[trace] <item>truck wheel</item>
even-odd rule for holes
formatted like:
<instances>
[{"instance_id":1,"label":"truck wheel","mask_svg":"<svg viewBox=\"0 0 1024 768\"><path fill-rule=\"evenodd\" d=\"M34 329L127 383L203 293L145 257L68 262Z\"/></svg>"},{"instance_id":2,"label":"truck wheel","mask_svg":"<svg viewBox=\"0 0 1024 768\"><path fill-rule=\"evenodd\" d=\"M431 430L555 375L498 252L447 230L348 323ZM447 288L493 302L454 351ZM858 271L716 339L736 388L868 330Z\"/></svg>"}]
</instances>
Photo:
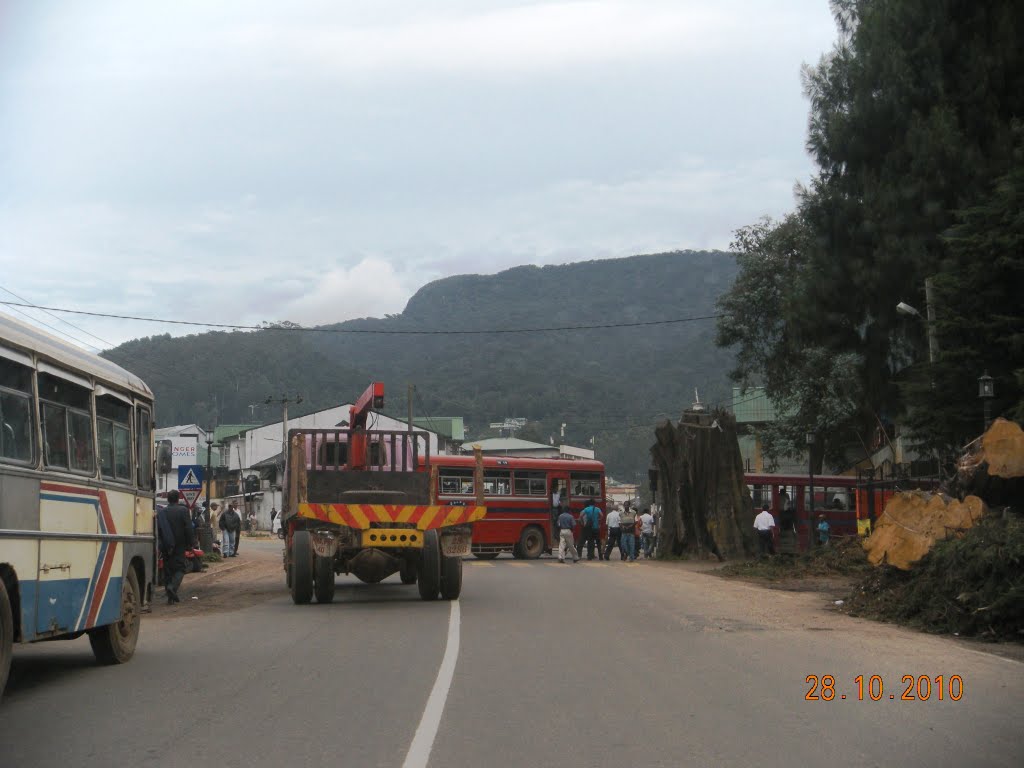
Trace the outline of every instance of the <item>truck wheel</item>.
<instances>
[{"instance_id":1,"label":"truck wheel","mask_svg":"<svg viewBox=\"0 0 1024 768\"><path fill-rule=\"evenodd\" d=\"M13 618L11 605L4 581L0 577L0 697L2 697L8 677L12 659L13 635Z\"/></svg>"},{"instance_id":2,"label":"truck wheel","mask_svg":"<svg viewBox=\"0 0 1024 768\"><path fill-rule=\"evenodd\" d=\"M112 624L89 630L88 635L94 655L99 663L109 665L127 662L133 656L139 633L141 621L141 594L135 569L130 564L122 584L121 611L118 621Z\"/></svg>"},{"instance_id":3,"label":"truck wheel","mask_svg":"<svg viewBox=\"0 0 1024 768\"><path fill-rule=\"evenodd\" d=\"M473 552L474 556L478 559L485 560L489 560L497 558L499 554L498 552Z\"/></svg>"},{"instance_id":4,"label":"truck wheel","mask_svg":"<svg viewBox=\"0 0 1024 768\"><path fill-rule=\"evenodd\" d=\"M429 601L437 599L440 587L441 573L441 556L438 535L436 530L429 530L424 533L424 541L417 573L419 593L422 599Z\"/></svg>"},{"instance_id":5,"label":"truck wheel","mask_svg":"<svg viewBox=\"0 0 1024 768\"><path fill-rule=\"evenodd\" d=\"M333 558L322 557L315 554L315 583L314 588L317 602L321 604L332 603L335 590L335 579Z\"/></svg>"},{"instance_id":6,"label":"truck wheel","mask_svg":"<svg viewBox=\"0 0 1024 768\"><path fill-rule=\"evenodd\" d=\"M514 559L523 559L524 557L519 541L512 546L512 554Z\"/></svg>"},{"instance_id":7,"label":"truck wheel","mask_svg":"<svg viewBox=\"0 0 1024 768\"><path fill-rule=\"evenodd\" d=\"M533 527L528 527L522 533L519 542L519 549L523 559L538 559L544 550L545 542L543 533L539 528Z\"/></svg>"},{"instance_id":8,"label":"truck wheel","mask_svg":"<svg viewBox=\"0 0 1024 768\"><path fill-rule=\"evenodd\" d=\"M452 557L442 556L441 561L441 573L440 594L443 599L448 600L457 600L461 592L462 582L463 563L461 557Z\"/></svg>"},{"instance_id":9,"label":"truck wheel","mask_svg":"<svg viewBox=\"0 0 1024 768\"><path fill-rule=\"evenodd\" d=\"M294 604L307 604L312 600L313 586L313 551L309 531L301 530L295 532L292 538L291 567L291 594Z\"/></svg>"},{"instance_id":10,"label":"truck wheel","mask_svg":"<svg viewBox=\"0 0 1024 768\"><path fill-rule=\"evenodd\" d=\"M417 580L417 571L415 563L410 560L405 560L402 564L399 572L401 583L407 585L415 584Z\"/></svg>"}]
</instances>

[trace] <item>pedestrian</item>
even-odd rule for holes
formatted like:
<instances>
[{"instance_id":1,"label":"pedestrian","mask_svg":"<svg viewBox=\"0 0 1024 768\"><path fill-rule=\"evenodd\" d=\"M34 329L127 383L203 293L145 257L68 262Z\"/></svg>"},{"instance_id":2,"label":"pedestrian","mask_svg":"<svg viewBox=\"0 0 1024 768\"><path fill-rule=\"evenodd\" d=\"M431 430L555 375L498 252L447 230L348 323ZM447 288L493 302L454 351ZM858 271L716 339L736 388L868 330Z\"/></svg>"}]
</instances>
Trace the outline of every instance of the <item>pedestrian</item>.
<instances>
[{"instance_id":1,"label":"pedestrian","mask_svg":"<svg viewBox=\"0 0 1024 768\"><path fill-rule=\"evenodd\" d=\"M164 585L168 604L180 602L179 589L186 570L185 549L195 549L195 536L187 508L179 502L179 492L173 489L167 493L168 504L160 513L165 521L160 526L161 535L166 535L167 541L163 545L165 568L168 578Z\"/></svg>"},{"instance_id":2,"label":"pedestrian","mask_svg":"<svg viewBox=\"0 0 1024 768\"><path fill-rule=\"evenodd\" d=\"M769 505L765 503L760 513L755 517L754 524L755 529L759 538L759 553L761 556L766 555L774 555L775 552L773 538L773 530L776 526L775 520L769 511Z\"/></svg>"},{"instance_id":3,"label":"pedestrian","mask_svg":"<svg viewBox=\"0 0 1024 768\"><path fill-rule=\"evenodd\" d=\"M559 527L559 562L564 563L565 559L567 553L571 555L573 564L579 561L579 554L573 540L573 530L575 521L570 512L565 508L559 516L557 523Z\"/></svg>"},{"instance_id":4,"label":"pedestrian","mask_svg":"<svg viewBox=\"0 0 1024 768\"><path fill-rule=\"evenodd\" d=\"M627 502L620 517L621 537L621 559L631 561L635 561L636 557L636 539L635 535L636 517L636 512Z\"/></svg>"},{"instance_id":5,"label":"pedestrian","mask_svg":"<svg viewBox=\"0 0 1024 768\"><path fill-rule=\"evenodd\" d=\"M819 544L823 546L828 544L830 537L830 526L824 514L818 514L819 521L817 526L818 538Z\"/></svg>"},{"instance_id":6,"label":"pedestrian","mask_svg":"<svg viewBox=\"0 0 1024 768\"><path fill-rule=\"evenodd\" d=\"M603 553L600 546L599 537L601 518L602 514L600 508L596 506L595 502L592 497L580 514L580 520L583 527L581 538L582 545L579 551L581 555L584 546L587 550L587 559L593 561L596 548L599 561L604 559Z\"/></svg>"},{"instance_id":7,"label":"pedestrian","mask_svg":"<svg viewBox=\"0 0 1024 768\"><path fill-rule=\"evenodd\" d=\"M237 518L237 523L235 527L235 536L233 540L233 550L232 555L237 556L240 550L241 533L243 525L243 513L239 510L237 502L234 507Z\"/></svg>"},{"instance_id":8,"label":"pedestrian","mask_svg":"<svg viewBox=\"0 0 1024 768\"><path fill-rule=\"evenodd\" d=\"M228 504L228 509L221 515L219 525L222 532L222 538L221 553L223 557L232 557L237 555L237 541L240 530L241 522L233 502Z\"/></svg>"},{"instance_id":9,"label":"pedestrian","mask_svg":"<svg viewBox=\"0 0 1024 768\"><path fill-rule=\"evenodd\" d=\"M219 513L220 505L216 501L210 504L209 520L208 523L212 530L218 530L220 511Z\"/></svg>"},{"instance_id":10,"label":"pedestrian","mask_svg":"<svg viewBox=\"0 0 1024 768\"><path fill-rule=\"evenodd\" d=\"M607 541L604 552L604 557L605 561L610 561L610 555L613 547L618 547L621 555L621 528L620 526L621 514L617 507L613 507L606 517L607 535Z\"/></svg>"},{"instance_id":11,"label":"pedestrian","mask_svg":"<svg viewBox=\"0 0 1024 768\"><path fill-rule=\"evenodd\" d=\"M642 515L640 516L642 545L645 559L651 558L654 539L654 517L650 512L649 508L645 508Z\"/></svg>"}]
</instances>

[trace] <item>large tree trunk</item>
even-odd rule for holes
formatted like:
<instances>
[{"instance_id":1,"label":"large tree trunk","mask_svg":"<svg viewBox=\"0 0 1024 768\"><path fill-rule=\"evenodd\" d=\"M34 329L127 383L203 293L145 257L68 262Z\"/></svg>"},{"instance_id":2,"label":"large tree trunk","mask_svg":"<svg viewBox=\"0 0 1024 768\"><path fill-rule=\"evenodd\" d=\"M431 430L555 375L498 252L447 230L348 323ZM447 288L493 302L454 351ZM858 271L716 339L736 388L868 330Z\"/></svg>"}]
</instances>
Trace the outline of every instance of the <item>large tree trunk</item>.
<instances>
[{"instance_id":1,"label":"large tree trunk","mask_svg":"<svg viewBox=\"0 0 1024 768\"><path fill-rule=\"evenodd\" d=\"M650 451L658 474L657 497L662 506L662 518L657 553L658 557L677 556L687 553L698 556L713 554L720 559L753 554L755 548L752 501L745 481L734 416L725 411L717 410L711 413L686 412L678 424L665 423L655 429L656 442Z\"/></svg>"},{"instance_id":2,"label":"large tree trunk","mask_svg":"<svg viewBox=\"0 0 1024 768\"><path fill-rule=\"evenodd\" d=\"M968 495L977 495L991 506L1012 505L1019 506L1024 498L1024 430L1015 422L997 418L983 435L970 444L958 464L958 470L950 489L952 494L962 499Z\"/></svg>"}]
</instances>

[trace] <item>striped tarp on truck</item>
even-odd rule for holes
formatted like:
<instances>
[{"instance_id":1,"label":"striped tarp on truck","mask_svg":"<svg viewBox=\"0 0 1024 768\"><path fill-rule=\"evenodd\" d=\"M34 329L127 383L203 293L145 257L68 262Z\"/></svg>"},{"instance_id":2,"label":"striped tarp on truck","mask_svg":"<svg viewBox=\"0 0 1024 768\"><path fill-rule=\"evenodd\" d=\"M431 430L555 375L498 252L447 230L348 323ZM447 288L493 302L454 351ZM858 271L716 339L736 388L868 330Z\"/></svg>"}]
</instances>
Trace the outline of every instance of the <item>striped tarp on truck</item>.
<instances>
[{"instance_id":1,"label":"striped tarp on truck","mask_svg":"<svg viewBox=\"0 0 1024 768\"><path fill-rule=\"evenodd\" d=\"M298 507L298 516L367 531L372 523L397 524L415 524L418 530L427 530L474 522L483 519L486 514L486 506L407 505L336 504L300 503Z\"/></svg>"}]
</instances>

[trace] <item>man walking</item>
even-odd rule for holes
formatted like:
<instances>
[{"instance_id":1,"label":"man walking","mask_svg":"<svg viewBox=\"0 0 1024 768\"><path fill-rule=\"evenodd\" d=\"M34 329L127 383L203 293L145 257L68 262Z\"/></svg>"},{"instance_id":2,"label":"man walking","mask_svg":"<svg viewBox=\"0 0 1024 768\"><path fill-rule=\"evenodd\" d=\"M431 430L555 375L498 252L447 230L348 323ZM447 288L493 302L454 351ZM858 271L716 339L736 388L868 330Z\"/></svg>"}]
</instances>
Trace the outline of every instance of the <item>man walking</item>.
<instances>
[{"instance_id":1,"label":"man walking","mask_svg":"<svg viewBox=\"0 0 1024 768\"><path fill-rule=\"evenodd\" d=\"M768 503L763 505L762 511L756 517L754 521L754 527L759 538L759 552L761 556L768 555L774 555L774 546L772 529L776 527L775 518L770 514Z\"/></svg>"},{"instance_id":2,"label":"man walking","mask_svg":"<svg viewBox=\"0 0 1024 768\"><path fill-rule=\"evenodd\" d=\"M601 516L601 509L595 505L594 499L588 499L588 505L581 511L580 518L583 529L581 540L580 556L584 547L587 549L587 559L593 561L596 548L599 559L604 560L603 553L600 546L599 536Z\"/></svg>"},{"instance_id":3,"label":"man walking","mask_svg":"<svg viewBox=\"0 0 1024 768\"><path fill-rule=\"evenodd\" d=\"M636 517L636 510L627 503L620 517L621 541L622 560L627 559L632 562L636 560L636 539L635 535Z\"/></svg>"},{"instance_id":4,"label":"man walking","mask_svg":"<svg viewBox=\"0 0 1024 768\"><path fill-rule=\"evenodd\" d=\"M195 548L195 535L187 507L179 503L179 492L171 489L167 495L168 505L160 513L163 517L163 523L160 527L160 531L168 536L168 541L161 544L161 548L164 552L165 568L169 578L165 584L165 590L168 604L180 602L178 592L186 570L185 548L191 549Z\"/></svg>"},{"instance_id":5,"label":"man walking","mask_svg":"<svg viewBox=\"0 0 1024 768\"><path fill-rule=\"evenodd\" d=\"M621 544L620 512L616 506L608 514L606 518L607 532L607 541L604 552L604 559L610 562L610 555L613 547L619 547L621 557Z\"/></svg>"},{"instance_id":6,"label":"man walking","mask_svg":"<svg viewBox=\"0 0 1024 768\"><path fill-rule=\"evenodd\" d=\"M575 524L575 520L566 508L560 514L557 521L560 531L559 535L560 539L559 548L559 562L564 564L567 551L571 555L573 564L579 561L579 554L575 546L573 538L573 528Z\"/></svg>"},{"instance_id":7,"label":"man walking","mask_svg":"<svg viewBox=\"0 0 1024 768\"><path fill-rule=\"evenodd\" d=\"M221 515L219 525L222 532L222 538L221 553L223 557L230 557L237 556L237 543L241 525L241 520L233 502L228 504L228 509Z\"/></svg>"},{"instance_id":8,"label":"man walking","mask_svg":"<svg viewBox=\"0 0 1024 768\"><path fill-rule=\"evenodd\" d=\"M641 527L641 535L644 558L647 559L651 558L654 539L654 518L649 509L645 509L643 513L640 517Z\"/></svg>"}]
</instances>

